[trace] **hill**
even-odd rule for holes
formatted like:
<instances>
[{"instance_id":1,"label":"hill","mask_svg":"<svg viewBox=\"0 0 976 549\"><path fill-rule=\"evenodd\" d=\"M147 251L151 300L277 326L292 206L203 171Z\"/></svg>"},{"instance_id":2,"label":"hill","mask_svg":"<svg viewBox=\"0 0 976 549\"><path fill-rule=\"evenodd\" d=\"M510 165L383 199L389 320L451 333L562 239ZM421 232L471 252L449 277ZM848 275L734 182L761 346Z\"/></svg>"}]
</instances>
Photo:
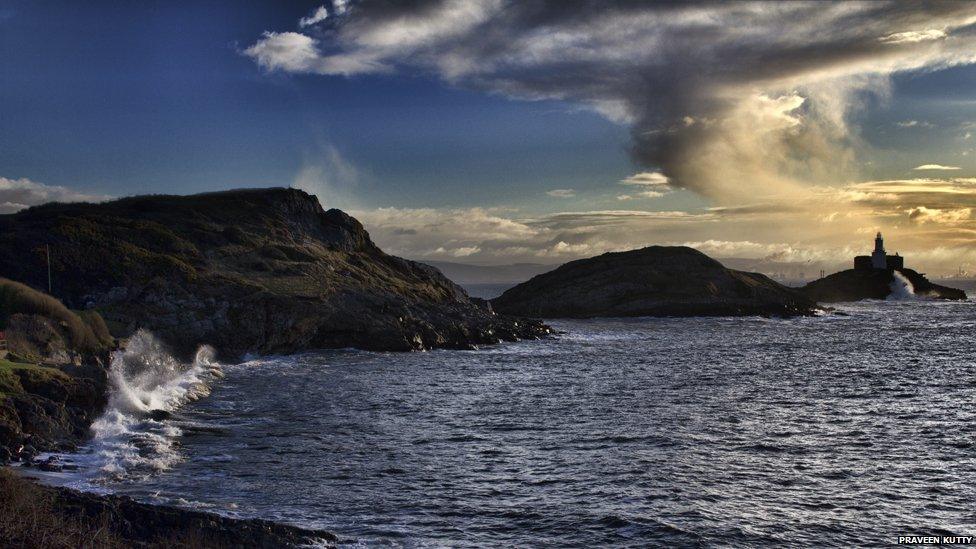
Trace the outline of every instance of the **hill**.
<instances>
[{"instance_id":1,"label":"hill","mask_svg":"<svg viewBox=\"0 0 976 549\"><path fill-rule=\"evenodd\" d=\"M727 269L719 262L692 248L654 246L636 250L607 254L571 262L510 289L491 302L499 312L547 318L570 318L642 316L804 315L813 313L816 304L797 292L775 282L763 275Z\"/></svg>"},{"instance_id":2,"label":"hill","mask_svg":"<svg viewBox=\"0 0 976 549\"><path fill-rule=\"evenodd\" d=\"M373 243L359 222L338 209L324 210L315 197L296 189L274 188L229 191L188 196L137 196L100 204L48 204L0 217L0 273L35 287L46 287L44 245L50 243L55 294L71 308L99 310L116 336L127 336L139 328L148 328L181 354L189 355L199 344L211 344L226 358L250 353L289 353L307 349L352 347L377 350L407 350L440 347L462 348L509 339L536 337L547 332L541 324L493 314L487 304L472 299L434 268L385 254Z\"/></svg>"}]
</instances>

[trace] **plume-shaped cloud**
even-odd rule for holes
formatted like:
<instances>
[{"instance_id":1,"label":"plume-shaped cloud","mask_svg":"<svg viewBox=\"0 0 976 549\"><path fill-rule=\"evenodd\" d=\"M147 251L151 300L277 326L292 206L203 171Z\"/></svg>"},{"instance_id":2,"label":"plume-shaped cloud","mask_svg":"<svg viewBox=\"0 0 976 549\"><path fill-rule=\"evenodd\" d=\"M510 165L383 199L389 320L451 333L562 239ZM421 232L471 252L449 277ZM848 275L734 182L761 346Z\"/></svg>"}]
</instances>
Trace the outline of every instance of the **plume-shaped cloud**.
<instances>
[{"instance_id":1,"label":"plume-shaped cloud","mask_svg":"<svg viewBox=\"0 0 976 549\"><path fill-rule=\"evenodd\" d=\"M671 186L689 189L723 203L801 193L809 185L851 180L857 169L858 132L851 128L848 114L868 93L884 94L891 76L900 72L942 68L976 61L976 3L816 2L637 3L624 0L593 2L474 0L434 0L399 3L365 0L356 4L337 25L311 35L276 30L266 33L244 52L266 70L331 75L346 75L398 70L432 72L451 83L529 100L556 99L581 104L633 129L632 156L641 164L668 177Z\"/></svg>"}]
</instances>

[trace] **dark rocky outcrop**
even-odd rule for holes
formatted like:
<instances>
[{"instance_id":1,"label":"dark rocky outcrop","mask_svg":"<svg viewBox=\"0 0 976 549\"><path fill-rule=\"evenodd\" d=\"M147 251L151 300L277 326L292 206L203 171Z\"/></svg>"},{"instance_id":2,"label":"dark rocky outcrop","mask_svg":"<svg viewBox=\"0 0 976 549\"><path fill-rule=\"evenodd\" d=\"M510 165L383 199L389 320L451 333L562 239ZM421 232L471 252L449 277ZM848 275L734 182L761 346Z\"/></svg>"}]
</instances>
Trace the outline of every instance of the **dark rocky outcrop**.
<instances>
[{"instance_id":1,"label":"dark rocky outcrop","mask_svg":"<svg viewBox=\"0 0 976 549\"><path fill-rule=\"evenodd\" d=\"M105 496L79 492L67 489L58 489L56 497L61 511L81 516L93 521L101 517L107 517L111 528L122 538L136 544L152 542L167 538L174 539L178 545L181 540L191 546L208 547L229 547L270 548L308 546L314 543L333 545L337 540L335 535L326 531L311 531L280 523L257 519L234 519L214 514L172 507L140 503L124 496Z\"/></svg>"},{"instance_id":2,"label":"dark rocky outcrop","mask_svg":"<svg viewBox=\"0 0 976 549\"><path fill-rule=\"evenodd\" d=\"M624 317L629 316L708 316L769 315L791 316L810 314L816 309L815 303L801 294L757 273L746 273L725 268L721 263L692 248L653 246L637 250L605 254L595 257L571 262L510 289L492 301L493 308L502 313L548 318Z\"/></svg>"},{"instance_id":3,"label":"dark rocky outcrop","mask_svg":"<svg viewBox=\"0 0 976 549\"><path fill-rule=\"evenodd\" d=\"M327 531L309 530L259 519L237 519L175 507L144 504L123 496L99 495L66 489L42 486L9 471L0 471L0 545L5 547L70 548L80 547L119 548L232 548L331 547L336 545L337 537Z\"/></svg>"},{"instance_id":4,"label":"dark rocky outcrop","mask_svg":"<svg viewBox=\"0 0 976 549\"><path fill-rule=\"evenodd\" d=\"M106 403L107 374L105 369L114 343L100 316L92 312L75 313L50 296L13 281L0 278L0 330L4 331L6 339L0 353L0 463L12 460L30 461L37 452L69 448L85 439L89 433L89 425L102 411Z\"/></svg>"},{"instance_id":5,"label":"dark rocky outcrop","mask_svg":"<svg viewBox=\"0 0 976 549\"><path fill-rule=\"evenodd\" d=\"M182 354L189 354L201 343L211 344L227 359L247 353L285 353L317 348L353 347L378 350L409 350L439 347L458 348L543 335L548 329L536 322L497 315L431 267L385 254L375 246L359 222L339 210L323 210L316 198L300 190L277 188L231 191L190 196L140 196L99 204L51 204L0 217L0 274L39 287L47 286L44 244L51 244L55 295L71 308L100 310L115 335L126 336L138 328L148 328Z\"/></svg>"},{"instance_id":6,"label":"dark rocky outcrop","mask_svg":"<svg viewBox=\"0 0 976 549\"><path fill-rule=\"evenodd\" d=\"M68 449L89 437L89 426L104 409L106 402L106 371L98 366L41 366L0 359L0 462L12 460L30 461L36 452Z\"/></svg>"},{"instance_id":7,"label":"dark rocky outcrop","mask_svg":"<svg viewBox=\"0 0 976 549\"><path fill-rule=\"evenodd\" d=\"M814 300L825 303L857 301L867 299L885 299L890 295L895 270L851 269L836 273L809 283L799 290L805 295ZM916 295L929 298L953 300L966 299L965 291L932 283L923 275L911 269L899 269L900 273L911 282Z\"/></svg>"}]
</instances>

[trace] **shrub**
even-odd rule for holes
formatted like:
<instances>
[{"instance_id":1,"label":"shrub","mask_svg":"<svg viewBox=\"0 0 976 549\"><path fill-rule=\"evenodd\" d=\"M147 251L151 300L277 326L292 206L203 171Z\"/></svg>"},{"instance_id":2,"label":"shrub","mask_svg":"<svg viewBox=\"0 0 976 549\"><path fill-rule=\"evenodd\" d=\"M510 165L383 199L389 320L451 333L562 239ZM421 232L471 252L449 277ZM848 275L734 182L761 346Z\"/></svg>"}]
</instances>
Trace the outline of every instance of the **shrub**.
<instances>
[{"instance_id":1,"label":"shrub","mask_svg":"<svg viewBox=\"0 0 976 549\"><path fill-rule=\"evenodd\" d=\"M87 321L67 308L57 299L20 283L0 277L0 328L6 328L10 316L17 314L37 315L50 319L65 330L73 348L80 351L96 351L111 344L111 337L104 322L97 313L89 313Z\"/></svg>"},{"instance_id":2,"label":"shrub","mask_svg":"<svg viewBox=\"0 0 976 549\"><path fill-rule=\"evenodd\" d=\"M105 321L98 312L91 310L77 312L79 316L91 330L99 345L101 346L108 347L112 345L114 340Z\"/></svg>"}]
</instances>

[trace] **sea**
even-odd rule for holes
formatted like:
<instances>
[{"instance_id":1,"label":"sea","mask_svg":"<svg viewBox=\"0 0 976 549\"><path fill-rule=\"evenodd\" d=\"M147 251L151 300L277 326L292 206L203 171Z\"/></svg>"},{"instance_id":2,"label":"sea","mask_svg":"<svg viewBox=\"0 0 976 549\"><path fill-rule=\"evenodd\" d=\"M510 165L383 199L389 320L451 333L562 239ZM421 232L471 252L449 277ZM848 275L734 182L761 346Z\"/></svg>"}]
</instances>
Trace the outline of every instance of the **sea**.
<instances>
[{"instance_id":1,"label":"sea","mask_svg":"<svg viewBox=\"0 0 976 549\"><path fill-rule=\"evenodd\" d=\"M745 547L796 546L839 547L893 545L904 535L976 535L976 304L972 302L938 302L899 293L899 299L841 304L821 316L801 318L643 318L552 321L557 334L544 340L507 343L474 350L391 353L340 350L258 358L239 364L218 364L204 347L192 364L175 363L149 333L141 331L112 367L113 394L108 411L94 426L94 438L76 453L59 456L67 470L44 474L44 482L240 517L256 517L335 532L348 547Z\"/></svg>"}]
</instances>

